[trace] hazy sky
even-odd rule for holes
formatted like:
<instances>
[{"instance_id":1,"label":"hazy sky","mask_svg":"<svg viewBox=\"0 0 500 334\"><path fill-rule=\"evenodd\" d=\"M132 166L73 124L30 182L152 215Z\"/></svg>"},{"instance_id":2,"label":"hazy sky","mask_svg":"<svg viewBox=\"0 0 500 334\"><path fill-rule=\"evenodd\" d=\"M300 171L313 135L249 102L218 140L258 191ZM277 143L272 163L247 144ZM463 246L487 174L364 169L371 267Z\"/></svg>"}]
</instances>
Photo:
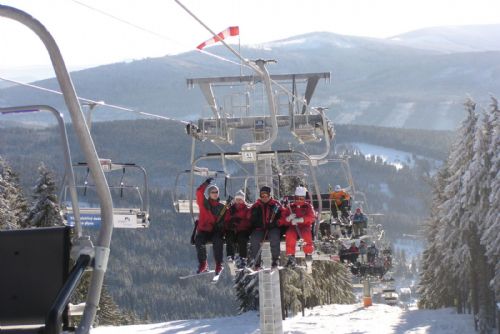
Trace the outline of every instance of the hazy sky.
<instances>
[{"instance_id":1,"label":"hazy sky","mask_svg":"<svg viewBox=\"0 0 500 334\"><path fill-rule=\"evenodd\" d=\"M483 24L500 23L500 0L289 0L180 0L215 31L220 31L231 25L240 25L241 44L255 44L313 31L328 31L342 34L377 37L388 37L420 28L445 25ZM172 0L0 0L1 4L22 9L41 21L54 36L69 67L88 66L148 57L155 57L192 50L211 35ZM46 51L37 37L25 27L13 21L0 17L0 77L3 70L14 67L50 64ZM157 34L148 33L90 9L82 4L101 10ZM237 37L229 41L237 44Z\"/></svg>"}]
</instances>

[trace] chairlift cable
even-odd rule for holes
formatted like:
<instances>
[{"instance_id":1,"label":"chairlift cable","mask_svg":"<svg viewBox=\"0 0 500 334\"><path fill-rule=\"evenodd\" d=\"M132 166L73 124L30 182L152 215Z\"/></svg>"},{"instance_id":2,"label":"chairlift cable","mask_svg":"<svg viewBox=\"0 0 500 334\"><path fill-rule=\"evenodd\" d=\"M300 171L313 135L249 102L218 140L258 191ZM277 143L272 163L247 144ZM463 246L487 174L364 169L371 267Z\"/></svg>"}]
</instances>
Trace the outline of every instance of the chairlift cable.
<instances>
[{"instance_id":1,"label":"chairlift cable","mask_svg":"<svg viewBox=\"0 0 500 334\"><path fill-rule=\"evenodd\" d=\"M139 111L124 107L108 104L102 101L97 101L85 98L77 97L79 100L96 104L120 110L127 111L135 113L146 116L177 122L187 125L192 123L184 121L169 117ZM0 80L1 80L13 83L35 89L55 94L62 95L62 93L58 91L46 88L36 85L25 83L10 79L5 78L0 76ZM216 143L211 141L211 143L217 147L221 152L225 151ZM239 162L235 161L248 175L249 171L242 166Z\"/></svg>"},{"instance_id":2,"label":"chairlift cable","mask_svg":"<svg viewBox=\"0 0 500 334\"><path fill-rule=\"evenodd\" d=\"M137 24L121 18L108 12L104 11L100 9L89 5L77 0L71 0L74 2L89 9L97 12L103 15L108 17L139 30L152 35L159 38L163 39L183 47L188 47L187 45L173 39L165 35L144 27ZM240 67L243 65L239 63L231 60L230 60L218 55L209 52L204 50L197 49L199 52L223 61L231 63ZM243 66L249 67L245 63Z\"/></svg>"},{"instance_id":3,"label":"chairlift cable","mask_svg":"<svg viewBox=\"0 0 500 334\"><path fill-rule=\"evenodd\" d=\"M77 96L78 100L95 104L105 106L111 108L135 113L146 116L167 120L178 122L185 124L190 124L190 122L180 120L150 113L148 113L124 107L106 103L102 101L97 101ZM27 83L25 83L10 79L2 77L0 77L0 81L1 80L23 86L36 89L54 94L63 95L60 91L54 90L36 85Z\"/></svg>"}]
</instances>

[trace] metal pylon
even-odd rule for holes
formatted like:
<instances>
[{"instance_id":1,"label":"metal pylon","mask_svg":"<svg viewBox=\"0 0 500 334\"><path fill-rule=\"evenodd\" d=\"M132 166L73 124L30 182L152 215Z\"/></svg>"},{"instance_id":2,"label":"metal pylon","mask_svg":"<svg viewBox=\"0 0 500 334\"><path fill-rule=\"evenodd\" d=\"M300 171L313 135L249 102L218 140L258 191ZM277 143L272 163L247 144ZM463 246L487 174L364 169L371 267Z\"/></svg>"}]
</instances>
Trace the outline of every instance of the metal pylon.
<instances>
[{"instance_id":1,"label":"metal pylon","mask_svg":"<svg viewBox=\"0 0 500 334\"><path fill-rule=\"evenodd\" d=\"M260 323L260 332L263 334L279 334L283 333L282 319L281 304L280 287L279 270L264 270L259 273L259 301ZM271 267L271 258L270 245L267 241L262 244L262 253L261 251L262 263L266 269Z\"/></svg>"}]
</instances>

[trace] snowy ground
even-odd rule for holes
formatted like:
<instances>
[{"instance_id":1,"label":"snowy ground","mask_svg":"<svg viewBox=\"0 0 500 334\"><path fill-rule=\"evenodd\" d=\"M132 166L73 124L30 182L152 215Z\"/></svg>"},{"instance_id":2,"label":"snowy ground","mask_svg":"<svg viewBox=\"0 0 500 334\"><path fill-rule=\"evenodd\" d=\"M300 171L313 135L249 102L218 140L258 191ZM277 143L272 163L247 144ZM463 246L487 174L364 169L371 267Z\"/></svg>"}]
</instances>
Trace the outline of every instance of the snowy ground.
<instances>
[{"instance_id":1,"label":"snowy ground","mask_svg":"<svg viewBox=\"0 0 500 334\"><path fill-rule=\"evenodd\" d=\"M366 143L358 142L354 142L349 144L357 148L367 157L376 156L381 158L385 162L396 167L397 169L401 169L405 165L411 168L413 168L415 164L414 156L412 153L408 152L385 147ZM417 155L416 157L419 159L424 159L429 162L431 166L436 167L440 167L440 162L433 159Z\"/></svg>"},{"instance_id":2,"label":"snowy ground","mask_svg":"<svg viewBox=\"0 0 500 334\"><path fill-rule=\"evenodd\" d=\"M351 305L332 305L316 308L306 311L305 318L300 315L285 320L283 324L284 332L292 334L309 333L320 334L327 333L344 334L342 333L361 334L465 334L474 333L473 323L470 315L457 315L452 309L446 309L430 311L426 310L416 310L404 311L398 307L379 304L375 304L369 308L363 308L360 303ZM256 312L249 312L242 315L234 317L210 319L173 321L165 323L116 327L99 327L91 330L91 334L130 334L134 333L149 334L173 334L214 333L227 334L260 333L259 326L259 319Z\"/></svg>"}]
</instances>

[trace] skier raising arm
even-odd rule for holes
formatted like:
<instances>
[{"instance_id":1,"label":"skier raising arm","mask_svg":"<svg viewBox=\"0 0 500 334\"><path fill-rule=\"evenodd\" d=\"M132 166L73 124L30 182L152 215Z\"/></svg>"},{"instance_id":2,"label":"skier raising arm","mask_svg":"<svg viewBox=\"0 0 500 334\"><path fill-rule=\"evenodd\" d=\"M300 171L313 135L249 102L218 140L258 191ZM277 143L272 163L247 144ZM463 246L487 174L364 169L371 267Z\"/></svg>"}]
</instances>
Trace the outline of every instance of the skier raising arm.
<instances>
[{"instance_id":1,"label":"skier raising arm","mask_svg":"<svg viewBox=\"0 0 500 334\"><path fill-rule=\"evenodd\" d=\"M217 275L222 271L223 249L223 226L224 206L219 199L219 190L217 186L211 183L213 179L209 178L196 189L196 199L199 209L199 218L196 228L195 243L199 264L197 273L209 271L207 259L206 243L211 240L213 244L213 252L216 266L215 269L215 275Z\"/></svg>"}]
</instances>

